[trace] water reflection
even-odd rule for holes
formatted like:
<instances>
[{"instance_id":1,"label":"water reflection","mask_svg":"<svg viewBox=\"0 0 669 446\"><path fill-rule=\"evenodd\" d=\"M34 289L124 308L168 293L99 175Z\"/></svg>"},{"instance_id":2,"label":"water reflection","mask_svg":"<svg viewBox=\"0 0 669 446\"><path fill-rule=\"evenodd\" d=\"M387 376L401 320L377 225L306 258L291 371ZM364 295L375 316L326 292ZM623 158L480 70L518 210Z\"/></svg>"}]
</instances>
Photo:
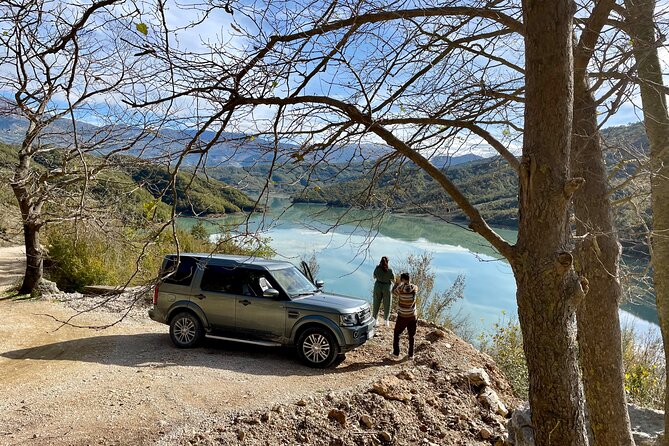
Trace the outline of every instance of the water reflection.
<instances>
[{"instance_id":1,"label":"water reflection","mask_svg":"<svg viewBox=\"0 0 669 446\"><path fill-rule=\"evenodd\" d=\"M231 215L209 223L209 232L221 232L220 227L234 227L243 224L251 231L263 230L279 257L295 262L314 253L320 265L319 279L324 280L326 290L371 300L373 282L371 276L374 267L382 255L389 256L392 268L399 274L399 264L411 254L429 253L433 256L432 269L436 273L434 291L441 292L449 288L459 274L466 274L465 298L456 304L455 311L459 310L471 320L476 332L487 329L500 319L503 311L508 315L516 315L515 282L510 266L478 235L464 228L429 217L389 214L371 211L347 210L308 204L289 205L287 200L275 199L266 214L257 214L248 219L243 215ZM645 328L642 320L658 323L654 306L642 303L637 305L629 305L624 309L633 313L635 325ZM498 233L508 241L515 243L517 231L499 228ZM192 220L185 219L181 222L186 226L193 224Z\"/></svg>"}]
</instances>

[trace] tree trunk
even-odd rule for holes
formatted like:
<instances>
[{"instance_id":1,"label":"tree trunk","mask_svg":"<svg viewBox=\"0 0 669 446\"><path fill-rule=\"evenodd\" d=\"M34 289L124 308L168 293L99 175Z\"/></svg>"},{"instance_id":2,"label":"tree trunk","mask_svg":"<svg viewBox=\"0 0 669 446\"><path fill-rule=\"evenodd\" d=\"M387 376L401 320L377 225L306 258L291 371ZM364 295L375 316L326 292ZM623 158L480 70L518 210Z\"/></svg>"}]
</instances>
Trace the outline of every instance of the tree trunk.
<instances>
[{"instance_id":1,"label":"tree trunk","mask_svg":"<svg viewBox=\"0 0 669 446\"><path fill-rule=\"evenodd\" d=\"M626 0L625 4L628 12L627 23L637 67L645 126L650 147L651 189L652 223L651 255L657 307L664 348L665 358L669 357L669 138L669 121L663 89L662 73L657 51L653 16L655 8L655 0ZM667 395L669 389L665 389L665 433L669 424L669 399ZM664 445L669 445L669 436L665 435ZM667 383L669 386L669 367L667 371Z\"/></svg>"},{"instance_id":2,"label":"tree trunk","mask_svg":"<svg viewBox=\"0 0 669 446\"><path fill-rule=\"evenodd\" d=\"M573 4L568 0L544 1L524 0L523 5L525 29L526 106L523 157L520 169L519 232L515 255L511 263L516 277L518 309L530 379L529 394L535 437L537 446L560 445L582 446L587 444L583 405L583 394L577 357L576 330L576 307L585 294L582 285L573 268L572 256L569 252L570 234L568 221L570 197L581 183L569 177L569 157L572 128L573 86L572 34Z\"/></svg>"},{"instance_id":3,"label":"tree trunk","mask_svg":"<svg viewBox=\"0 0 669 446\"><path fill-rule=\"evenodd\" d=\"M575 194L573 199L577 235L585 237L578 246L576 257L577 272L588 279L590 290L577 312L578 330L578 339L586 402L594 446L634 445L626 402L622 357L622 347L619 316L619 304L623 295L619 279L619 265L620 247L610 211L607 178L596 120L596 105L588 87L585 70L575 70L574 107L574 125L571 156L572 174L587 180Z\"/></svg>"},{"instance_id":4,"label":"tree trunk","mask_svg":"<svg viewBox=\"0 0 669 446\"><path fill-rule=\"evenodd\" d=\"M43 254L40 246L39 235L39 227L32 224L24 224L24 236L26 252L26 272L20 289L18 294L31 294L43 277Z\"/></svg>"},{"instance_id":5,"label":"tree trunk","mask_svg":"<svg viewBox=\"0 0 669 446\"><path fill-rule=\"evenodd\" d=\"M36 125L31 122L22 149L19 153L19 163L15 170L11 185L21 211L24 234L24 240L26 252L26 270L22 284L19 290L19 294L31 294L42 279L43 275L43 254L40 246L39 233L42 226L40 221L41 217L42 202L31 193L27 185L30 179L31 145Z\"/></svg>"}]
</instances>

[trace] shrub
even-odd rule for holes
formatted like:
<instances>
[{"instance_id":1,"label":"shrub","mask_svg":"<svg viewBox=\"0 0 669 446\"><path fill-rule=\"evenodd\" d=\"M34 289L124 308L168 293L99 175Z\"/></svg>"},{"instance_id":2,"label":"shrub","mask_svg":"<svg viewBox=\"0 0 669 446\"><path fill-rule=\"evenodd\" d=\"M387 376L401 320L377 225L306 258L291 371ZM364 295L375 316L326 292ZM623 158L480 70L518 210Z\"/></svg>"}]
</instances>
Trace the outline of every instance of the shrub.
<instances>
[{"instance_id":1,"label":"shrub","mask_svg":"<svg viewBox=\"0 0 669 446\"><path fill-rule=\"evenodd\" d=\"M667 364L664 357L662 340L657 330L652 330L641 337L631 326L623 326L622 331L622 343L625 386L628 402L647 407L658 409L664 409L665 368ZM480 335L480 350L490 355L507 377L517 396L527 399L528 385L528 374L523 350L522 335L519 324L516 320L504 320L504 313L502 319L494 325L492 333Z\"/></svg>"},{"instance_id":2,"label":"shrub","mask_svg":"<svg viewBox=\"0 0 669 446\"><path fill-rule=\"evenodd\" d=\"M490 355L502 371L506 376L513 389L515 394L520 398L527 399L529 388L529 377L523 349L523 343L522 334L519 323L514 319L507 320L505 312L502 312L502 317L498 322L494 324L492 333L483 333L479 338L480 343L479 347L481 351Z\"/></svg>"},{"instance_id":3,"label":"shrub","mask_svg":"<svg viewBox=\"0 0 669 446\"><path fill-rule=\"evenodd\" d=\"M45 273L64 291L81 291L86 285L144 285L156 278L164 255L176 252L178 243L180 252L205 252L250 255L266 257L273 255L273 251L268 246L269 239L235 236L228 233L221 234L216 243L212 243L197 230L195 235L188 231L177 229L175 233L168 231L153 232L146 230L136 230L125 228L99 228L87 223L79 223L48 228L45 235L48 243L49 266Z\"/></svg>"},{"instance_id":4,"label":"shrub","mask_svg":"<svg viewBox=\"0 0 669 446\"><path fill-rule=\"evenodd\" d=\"M469 319L458 312L454 312L452 308L454 303L464 297L465 275L459 274L450 288L440 293L433 293L435 274L431 269L432 255L425 252L418 255L410 254L405 261L399 263L399 271L408 272L413 283L419 288L416 298L416 306L418 318L439 324L455 332L465 340L472 340L472 331ZM397 311L397 299L393 299L392 310Z\"/></svg>"},{"instance_id":5,"label":"shrub","mask_svg":"<svg viewBox=\"0 0 669 446\"><path fill-rule=\"evenodd\" d=\"M641 336L630 326L624 326L622 332L622 341L625 387L629 402L642 406L658 409L664 409L665 370L666 362L664 357L662 340L657 330L651 330Z\"/></svg>"}]
</instances>

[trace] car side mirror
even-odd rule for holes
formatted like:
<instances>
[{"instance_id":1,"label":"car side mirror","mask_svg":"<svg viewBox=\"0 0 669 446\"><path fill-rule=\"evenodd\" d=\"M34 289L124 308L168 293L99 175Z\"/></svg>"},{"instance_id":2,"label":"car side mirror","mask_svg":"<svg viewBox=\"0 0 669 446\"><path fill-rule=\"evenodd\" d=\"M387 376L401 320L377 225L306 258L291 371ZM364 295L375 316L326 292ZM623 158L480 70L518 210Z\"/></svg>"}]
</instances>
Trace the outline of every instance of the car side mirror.
<instances>
[{"instance_id":1,"label":"car side mirror","mask_svg":"<svg viewBox=\"0 0 669 446\"><path fill-rule=\"evenodd\" d=\"M274 299L278 298L280 294L279 291L273 288L269 288L263 291L263 297L266 297Z\"/></svg>"},{"instance_id":2,"label":"car side mirror","mask_svg":"<svg viewBox=\"0 0 669 446\"><path fill-rule=\"evenodd\" d=\"M320 280L316 280L315 283L316 287L319 289L323 288L324 284L324 281Z\"/></svg>"}]
</instances>

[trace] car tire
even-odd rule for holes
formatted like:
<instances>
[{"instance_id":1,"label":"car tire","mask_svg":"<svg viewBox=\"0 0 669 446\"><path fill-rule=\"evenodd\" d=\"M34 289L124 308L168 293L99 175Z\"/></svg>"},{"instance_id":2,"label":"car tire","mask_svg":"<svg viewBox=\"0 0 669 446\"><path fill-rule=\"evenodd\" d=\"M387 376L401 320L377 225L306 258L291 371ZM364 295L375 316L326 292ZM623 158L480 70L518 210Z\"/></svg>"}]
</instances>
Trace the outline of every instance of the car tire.
<instances>
[{"instance_id":1,"label":"car tire","mask_svg":"<svg viewBox=\"0 0 669 446\"><path fill-rule=\"evenodd\" d=\"M202 325L198 317L189 312L180 312L171 319L170 326L170 336L175 346L179 348L190 348L195 346L200 340L203 332Z\"/></svg>"},{"instance_id":2,"label":"car tire","mask_svg":"<svg viewBox=\"0 0 669 446\"><path fill-rule=\"evenodd\" d=\"M338 355L338 346L332 333L325 328L313 327L305 330L300 336L297 343L297 352L299 357L302 362L311 367L320 368L325 368L331 366L334 362Z\"/></svg>"}]
</instances>

